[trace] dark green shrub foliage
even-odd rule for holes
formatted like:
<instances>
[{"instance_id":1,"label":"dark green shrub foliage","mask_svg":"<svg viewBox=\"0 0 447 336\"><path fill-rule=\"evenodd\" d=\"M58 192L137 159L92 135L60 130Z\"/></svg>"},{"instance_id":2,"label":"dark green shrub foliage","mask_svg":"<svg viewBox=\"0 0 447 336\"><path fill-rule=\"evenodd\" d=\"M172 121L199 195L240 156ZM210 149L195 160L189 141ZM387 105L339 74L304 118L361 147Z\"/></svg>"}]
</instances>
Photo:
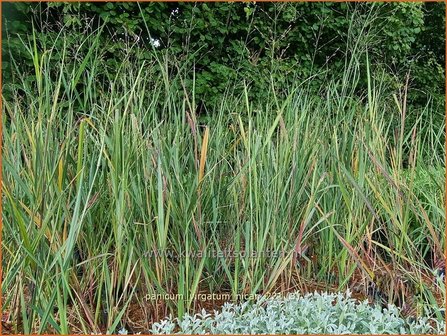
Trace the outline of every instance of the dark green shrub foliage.
<instances>
[{"instance_id":1,"label":"dark green shrub foliage","mask_svg":"<svg viewBox=\"0 0 447 336\"><path fill-rule=\"evenodd\" d=\"M104 60L110 71L119 66L122 50L127 50L135 42L134 52L137 59L151 59L153 50L150 43L151 38L159 43L158 52L164 51L185 61L180 67L186 85L191 91L194 72L196 100L211 104L219 101L219 97L229 86L238 92L241 88L244 79L251 88L252 99L265 98L271 88L273 78L276 87L287 86L290 82L303 80L313 75L313 81L308 83L317 89L328 76L340 75L344 68L345 54L356 48L368 49L372 63L386 70L391 89L398 89L403 85L406 73L410 72L410 89L409 102L422 106L426 104L428 92L443 109L445 55L444 50L444 3L438 3L254 3L149 3L121 2L117 3L5 3L3 13L4 17L3 74L5 83L10 83L15 74L8 54L13 52L15 57L32 70L32 63L17 35L31 34L33 23L39 34L38 41L42 46L51 44L60 27L64 25L72 28L74 49L76 49L76 34L84 33L87 27L97 27L105 23L103 32ZM348 37L349 33L361 37L356 45ZM360 81L360 89L367 83ZM82 55L77 50L77 58Z\"/></svg>"}]
</instances>

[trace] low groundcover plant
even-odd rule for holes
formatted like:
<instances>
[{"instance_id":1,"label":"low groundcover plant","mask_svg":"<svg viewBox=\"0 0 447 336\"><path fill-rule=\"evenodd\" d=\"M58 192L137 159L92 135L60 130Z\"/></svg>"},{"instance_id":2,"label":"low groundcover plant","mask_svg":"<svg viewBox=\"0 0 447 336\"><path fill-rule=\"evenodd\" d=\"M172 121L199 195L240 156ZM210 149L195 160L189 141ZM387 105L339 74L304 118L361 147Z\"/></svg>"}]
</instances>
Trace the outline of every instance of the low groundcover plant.
<instances>
[{"instance_id":1,"label":"low groundcover plant","mask_svg":"<svg viewBox=\"0 0 447 336\"><path fill-rule=\"evenodd\" d=\"M284 297L259 297L251 303L247 302L236 304L226 303L220 312L216 311L212 315L204 311L193 316L186 314L181 319L169 317L159 322L153 324L151 332L155 334L171 334L176 332L180 334L430 334L445 334L445 321L437 320L426 315L415 319L404 319L399 316L399 309L393 305L383 308L377 305L370 305L367 300L359 301L351 297L350 293L316 293L303 295L296 293L292 293Z\"/></svg>"}]
</instances>

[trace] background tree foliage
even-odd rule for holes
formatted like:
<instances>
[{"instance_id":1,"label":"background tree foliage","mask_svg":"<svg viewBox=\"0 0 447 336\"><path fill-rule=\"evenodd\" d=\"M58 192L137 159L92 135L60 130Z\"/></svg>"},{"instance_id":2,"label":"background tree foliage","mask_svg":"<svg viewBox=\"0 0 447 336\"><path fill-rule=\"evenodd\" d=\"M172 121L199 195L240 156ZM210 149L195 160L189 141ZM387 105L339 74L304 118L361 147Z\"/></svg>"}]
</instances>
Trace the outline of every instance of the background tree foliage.
<instances>
[{"instance_id":1,"label":"background tree foliage","mask_svg":"<svg viewBox=\"0 0 447 336\"><path fill-rule=\"evenodd\" d=\"M16 66L33 68L32 60L26 51L21 40L31 36L33 25L39 35L38 41L40 49L53 43L62 26L72 27L73 54L67 57L81 57L78 35L88 33L90 28L105 25L102 33L105 69L110 72L117 68L131 45L135 59L153 59L155 41L157 53L166 52L181 62L180 66L185 78L185 84L191 91L195 80L194 91L197 99L210 105L219 101L219 97L229 89L242 90L244 81L251 88L250 92L253 99L263 98L272 86L271 78L277 87L286 87L292 81L302 81L312 76L308 84L318 89L328 77L339 76L343 73L346 54L357 48L368 50L372 64L386 73L387 85L392 89L399 89L405 82L406 74L409 73L410 87L409 103L423 107L429 95L444 110L444 89L445 39L444 32L445 20L443 3L274 3L270 2L234 3L137 3L133 2L107 3L51 3L5 3L3 10L4 21L3 74L5 83L14 83L14 67L8 54L20 55L21 63ZM359 36L356 46L349 36ZM174 69L179 69L179 64L168 64ZM360 79L360 87L366 84Z\"/></svg>"}]
</instances>

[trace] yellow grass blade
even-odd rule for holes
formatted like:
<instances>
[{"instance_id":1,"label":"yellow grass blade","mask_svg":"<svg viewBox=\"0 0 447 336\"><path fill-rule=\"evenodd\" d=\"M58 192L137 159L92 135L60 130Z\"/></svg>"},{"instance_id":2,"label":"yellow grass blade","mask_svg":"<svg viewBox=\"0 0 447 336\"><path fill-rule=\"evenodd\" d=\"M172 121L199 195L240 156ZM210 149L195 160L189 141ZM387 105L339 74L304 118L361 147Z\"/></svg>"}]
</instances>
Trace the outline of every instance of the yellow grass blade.
<instances>
[{"instance_id":1,"label":"yellow grass blade","mask_svg":"<svg viewBox=\"0 0 447 336\"><path fill-rule=\"evenodd\" d=\"M209 130L208 125L205 129L202 145L201 152L200 160L199 173L199 184L200 184L202 180L204 175L205 165L206 160L208 143L209 135Z\"/></svg>"},{"instance_id":2,"label":"yellow grass blade","mask_svg":"<svg viewBox=\"0 0 447 336\"><path fill-rule=\"evenodd\" d=\"M58 168L58 187L60 193L62 191L62 187L63 169L63 162L62 157L59 161Z\"/></svg>"}]
</instances>

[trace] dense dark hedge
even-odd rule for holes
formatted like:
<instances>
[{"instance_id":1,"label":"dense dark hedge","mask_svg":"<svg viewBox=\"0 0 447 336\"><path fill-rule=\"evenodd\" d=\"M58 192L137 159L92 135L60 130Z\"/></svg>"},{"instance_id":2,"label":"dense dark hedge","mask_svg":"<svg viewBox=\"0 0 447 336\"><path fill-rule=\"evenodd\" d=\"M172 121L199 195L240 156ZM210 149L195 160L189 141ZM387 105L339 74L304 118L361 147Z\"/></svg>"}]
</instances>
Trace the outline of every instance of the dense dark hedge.
<instances>
[{"instance_id":1,"label":"dense dark hedge","mask_svg":"<svg viewBox=\"0 0 447 336\"><path fill-rule=\"evenodd\" d=\"M188 86L195 70L195 94L201 101L212 102L229 87L237 89L241 87L243 78L249 85L254 99L262 97L271 84L271 78L278 87L286 87L293 81L302 80L316 74L311 83L317 88L329 77L341 74L345 64L346 54L353 52L355 45L353 36L357 38L359 48L367 49L371 61L375 67L385 69L390 86L396 89L405 82L406 73L410 72L410 103L424 105L428 94L442 105L444 93L445 35L445 3L274 3L270 2L236 3L137 3L133 2L105 3L3 3L3 77L5 83L14 82L14 70L10 55L19 62L22 70L28 66L32 73L32 62L17 34L28 37L34 27L39 35L38 41L41 47L53 41L55 35L64 27L73 33L69 42L75 45L79 42L79 33L86 31L86 27L98 27L105 24L102 33L105 65L111 72L122 61L122 50L127 50L129 45L135 42L134 54L137 59L151 59L154 52L150 40L158 42L158 52L167 51L181 62ZM229 86L229 81L235 85Z\"/></svg>"}]
</instances>

